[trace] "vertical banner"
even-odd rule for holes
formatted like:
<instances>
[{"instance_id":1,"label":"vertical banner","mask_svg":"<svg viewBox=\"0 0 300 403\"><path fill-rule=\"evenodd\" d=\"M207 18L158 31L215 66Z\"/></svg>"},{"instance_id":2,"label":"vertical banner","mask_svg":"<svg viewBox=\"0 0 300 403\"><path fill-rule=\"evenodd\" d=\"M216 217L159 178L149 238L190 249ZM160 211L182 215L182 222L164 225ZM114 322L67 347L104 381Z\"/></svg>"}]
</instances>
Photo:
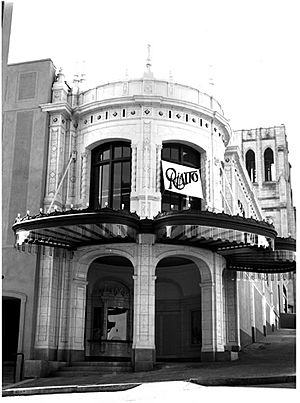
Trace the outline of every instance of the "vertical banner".
<instances>
[{"instance_id":1,"label":"vertical banner","mask_svg":"<svg viewBox=\"0 0 300 403\"><path fill-rule=\"evenodd\" d=\"M186 166L164 161L162 161L162 167L164 184L165 190L190 196L199 198L203 198L202 186L200 174L200 169L188 167Z\"/></svg>"}]
</instances>

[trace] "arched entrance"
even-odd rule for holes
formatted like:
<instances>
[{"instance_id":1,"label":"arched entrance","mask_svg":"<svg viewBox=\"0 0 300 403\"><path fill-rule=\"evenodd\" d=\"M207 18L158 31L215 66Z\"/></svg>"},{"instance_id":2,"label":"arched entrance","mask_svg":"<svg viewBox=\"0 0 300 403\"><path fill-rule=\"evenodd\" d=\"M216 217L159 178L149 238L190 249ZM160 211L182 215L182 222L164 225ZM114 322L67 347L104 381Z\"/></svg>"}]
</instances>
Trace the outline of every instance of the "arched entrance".
<instances>
[{"instance_id":1,"label":"arched entrance","mask_svg":"<svg viewBox=\"0 0 300 403\"><path fill-rule=\"evenodd\" d=\"M155 324L156 355L157 361L169 361L192 360L200 361L202 337L201 322L201 302L200 275L199 270L195 263L188 259L180 257L168 257L161 260L158 264L156 270L155 315L156 319Z\"/></svg>"},{"instance_id":2,"label":"arched entrance","mask_svg":"<svg viewBox=\"0 0 300 403\"><path fill-rule=\"evenodd\" d=\"M131 263L128 259L118 256L107 256L96 259L91 265L89 269L87 278L88 282L87 293L86 316L85 349L85 355L87 360L102 360L119 361L130 360L131 356L132 336L133 308L133 268Z\"/></svg>"}]
</instances>

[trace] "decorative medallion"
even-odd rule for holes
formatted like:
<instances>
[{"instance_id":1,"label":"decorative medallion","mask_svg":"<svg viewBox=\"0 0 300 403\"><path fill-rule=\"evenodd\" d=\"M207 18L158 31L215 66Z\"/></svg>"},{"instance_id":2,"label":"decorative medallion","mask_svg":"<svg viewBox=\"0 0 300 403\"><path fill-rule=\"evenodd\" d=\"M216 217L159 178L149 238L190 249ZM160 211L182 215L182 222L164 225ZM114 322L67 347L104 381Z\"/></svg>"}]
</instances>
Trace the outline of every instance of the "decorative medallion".
<instances>
[{"instance_id":1,"label":"decorative medallion","mask_svg":"<svg viewBox=\"0 0 300 403\"><path fill-rule=\"evenodd\" d=\"M116 112L114 112L113 115L115 117L119 114Z\"/></svg>"},{"instance_id":2,"label":"decorative medallion","mask_svg":"<svg viewBox=\"0 0 300 403\"><path fill-rule=\"evenodd\" d=\"M148 109L147 108L144 112L146 115L150 114L150 110Z\"/></svg>"},{"instance_id":3,"label":"decorative medallion","mask_svg":"<svg viewBox=\"0 0 300 403\"><path fill-rule=\"evenodd\" d=\"M144 85L144 92L147 93L152 93L152 84L148 84L148 83Z\"/></svg>"},{"instance_id":4,"label":"decorative medallion","mask_svg":"<svg viewBox=\"0 0 300 403\"><path fill-rule=\"evenodd\" d=\"M195 118L194 118L192 118L192 122L194 122L195 124L196 120Z\"/></svg>"},{"instance_id":5,"label":"decorative medallion","mask_svg":"<svg viewBox=\"0 0 300 403\"><path fill-rule=\"evenodd\" d=\"M87 124L87 120L84 120L84 124Z\"/></svg>"},{"instance_id":6,"label":"decorative medallion","mask_svg":"<svg viewBox=\"0 0 300 403\"><path fill-rule=\"evenodd\" d=\"M163 116L163 112L161 111L159 111L159 115L162 116Z\"/></svg>"},{"instance_id":7,"label":"decorative medallion","mask_svg":"<svg viewBox=\"0 0 300 403\"><path fill-rule=\"evenodd\" d=\"M176 116L179 120L181 117L182 116L178 113L177 112Z\"/></svg>"},{"instance_id":8,"label":"decorative medallion","mask_svg":"<svg viewBox=\"0 0 300 403\"><path fill-rule=\"evenodd\" d=\"M55 122L55 124L58 120L59 119L55 117L54 119L53 117L53 122Z\"/></svg>"},{"instance_id":9,"label":"decorative medallion","mask_svg":"<svg viewBox=\"0 0 300 403\"><path fill-rule=\"evenodd\" d=\"M131 111L131 115L135 115L136 112L135 111Z\"/></svg>"},{"instance_id":10,"label":"decorative medallion","mask_svg":"<svg viewBox=\"0 0 300 403\"><path fill-rule=\"evenodd\" d=\"M101 119L101 115L98 115L97 118L99 121Z\"/></svg>"}]
</instances>

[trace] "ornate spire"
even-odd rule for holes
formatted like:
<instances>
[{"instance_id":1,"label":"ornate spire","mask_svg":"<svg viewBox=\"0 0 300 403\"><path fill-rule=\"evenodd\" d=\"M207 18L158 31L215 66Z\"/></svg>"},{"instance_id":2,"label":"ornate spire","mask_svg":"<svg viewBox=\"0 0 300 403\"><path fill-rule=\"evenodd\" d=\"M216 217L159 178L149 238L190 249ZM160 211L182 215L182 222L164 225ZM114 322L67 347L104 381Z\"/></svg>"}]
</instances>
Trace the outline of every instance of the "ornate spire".
<instances>
[{"instance_id":1,"label":"ornate spire","mask_svg":"<svg viewBox=\"0 0 300 403\"><path fill-rule=\"evenodd\" d=\"M152 63L151 62L151 57L150 52L151 46L149 43L147 46L148 51L148 55L146 61L146 66L147 70L144 74L143 78L146 79L153 79L153 74L151 70Z\"/></svg>"},{"instance_id":2,"label":"ornate spire","mask_svg":"<svg viewBox=\"0 0 300 403\"><path fill-rule=\"evenodd\" d=\"M151 45L149 44L147 45L148 51L148 56L146 62L146 67L149 73L150 73L151 65L151 57L150 53Z\"/></svg>"},{"instance_id":3,"label":"ornate spire","mask_svg":"<svg viewBox=\"0 0 300 403\"><path fill-rule=\"evenodd\" d=\"M213 67L211 63L209 66L209 83L211 93L213 90L213 86L215 85L214 80L214 76Z\"/></svg>"},{"instance_id":4,"label":"ornate spire","mask_svg":"<svg viewBox=\"0 0 300 403\"><path fill-rule=\"evenodd\" d=\"M63 83L65 79L64 73L63 72L62 67L60 67L58 73L56 77L56 82Z\"/></svg>"}]
</instances>

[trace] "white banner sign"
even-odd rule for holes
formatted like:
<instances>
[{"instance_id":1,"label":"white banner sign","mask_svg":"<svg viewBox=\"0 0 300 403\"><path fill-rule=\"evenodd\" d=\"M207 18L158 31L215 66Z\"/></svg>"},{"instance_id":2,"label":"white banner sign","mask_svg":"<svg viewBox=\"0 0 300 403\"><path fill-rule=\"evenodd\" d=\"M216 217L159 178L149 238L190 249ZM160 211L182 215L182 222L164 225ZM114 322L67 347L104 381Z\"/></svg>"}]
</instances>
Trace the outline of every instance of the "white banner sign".
<instances>
[{"instance_id":1,"label":"white banner sign","mask_svg":"<svg viewBox=\"0 0 300 403\"><path fill-rule=\"evenodd\" d=\"M164 183L165 190L169 191L199 198L203 198L202 186L200 174L200 169L193 168L169 162L162 161L162 167Z\"/></svg>"}]
</instances>

